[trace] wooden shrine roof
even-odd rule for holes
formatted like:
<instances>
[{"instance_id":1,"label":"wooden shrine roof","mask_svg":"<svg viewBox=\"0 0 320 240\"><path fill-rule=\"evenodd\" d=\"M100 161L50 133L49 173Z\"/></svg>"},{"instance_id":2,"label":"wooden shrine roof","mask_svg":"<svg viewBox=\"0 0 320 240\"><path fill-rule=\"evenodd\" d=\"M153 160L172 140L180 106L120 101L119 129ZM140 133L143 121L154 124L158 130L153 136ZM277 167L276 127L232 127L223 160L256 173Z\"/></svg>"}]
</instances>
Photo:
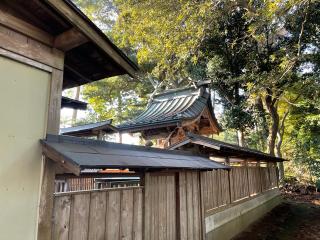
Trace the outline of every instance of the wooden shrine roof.
<instances>
[{"instance_id":1,"label":"wooden shrine roof","mask_svg":"<svg viewBox=\"0 0 320 240\"><path fill-rule=\"evenodd\" d=\"M11 16L24 21L43 32L43 39L35 35L36 39L49 46L65 52L63 90L113 76L127 74L134 76L138 68L118 47L114 45L102 31L83 13L73 4L71 0L9 0L2 0L0 3L0 13L4 17Z\"/></svg>"},{"instance_id":2,"label":"wooden shrine roof","mask_svg":"<svg viewBox=\"0 0 320 240\"><path fill-rule=\"evenodd\" d=\"M79 136L92 135L92 132L97 131L103 131L107 133L110 133L117 132L116 128L115 127L110 124L112 124L112 120L107 120L105 121L99 122L86 124L70 127L60 129L60 134L65 135L75 136Z\"/></svg>"},{"instance_id":3,"label":"wooden shrine roof","mask_svg":"<svg viewBox=\"0 0 320 240\"><path fill-rule=\"evenodd\" d=\"M176 144L170 146L168 149L174 150L186 145L191 144L199 145L206 149L206 153L210 153L214 156L239 157L247 159L254 159L258 161L265 161L280 162L285 161L285 159L277 157L271 155L257 150L239 146L214 139L202 136L189 132L186 139Z\"/></svg>"},{"instance_id":4,"label":"wooden shrine roof","mask_svg":"<svg viewBox=\"0 0 320 240\"><path fill-rule=\"evenodd\" d=\"M116 127L122 132L138 132L144 130L153 129L161 127L181 125L184 121L194 120L201 116L201 115L207 107L214 122L214 127L216 132L221 131L214 114L209 93L205 87L192 87L188 88L171 90L155 95L143 113L134 119Z\"/></svg>"},{"instance_id":5,"label":"wooden shrine roof","mask_svg":"<svg viewBox=\"0 0 320 240\"><path fill-rule=\"evenodd\" d=\"M229 167L211 160L205 157L198 156L186 151L180 151L160 149L148 147L123 144L74 137L57 135L47 135L47 139L41 140L44 155L56 162L78 176L83 169L101 169L105 168L114 169L126 169L126 168L138 170L142 169L146 170L159 169L189 169L202 170L225 169L229 169Z\"/></svg>"}]
</instances>

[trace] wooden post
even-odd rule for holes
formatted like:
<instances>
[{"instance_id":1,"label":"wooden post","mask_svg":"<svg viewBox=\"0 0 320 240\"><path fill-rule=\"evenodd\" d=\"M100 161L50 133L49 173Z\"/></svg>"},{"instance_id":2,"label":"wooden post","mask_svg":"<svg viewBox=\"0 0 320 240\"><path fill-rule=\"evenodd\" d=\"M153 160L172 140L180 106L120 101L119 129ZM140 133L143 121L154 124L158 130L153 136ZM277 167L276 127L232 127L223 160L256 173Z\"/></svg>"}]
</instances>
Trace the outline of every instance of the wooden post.
<instances>
[{"instance_id":1,"label":"wooden post","mask_svg":"<svg viewBox=\"0 0 320 240\"><path fill-rule=\"evenodd\" d=\"M99 130L97 136L97 140L103 140L103 131L101 130Z\"/></svg>"},{"instance_id":2,"label":"wooden post","mask_svg":"<svg viewBox=\"0 0 320 240\"><path fill-rule=\"evenodd\" d=\"M258 161L257 166L259 167L259 171L260 183L260 189L261 189L260 193L264 192L263 191L263 186L261 172L261 165L260 161Z\"/></svg>"},{"instance_id":3,"label":"wooden post","mask_svg":"<svg viewBox=\"0 0 320 240\"><path fill-rule=\"evenodd\" d=\"M55 175L56 171L56 164L51 160L47 158L44 158L42 179L41 182L41 188L39 208L38 223L38 230L37 239L42 240L50 240L52 235L52 218L54 186ZM47 133L52 134L59 134L60 119L61 99L62 93L63 75L63 71L55 69L53 69L51 78L50 93L49 101L48 118Z\"/></svg>"},{"instance_id":4,"label":"wooden post","mask_svg":"<svg viewBox=\"0 0 320 240\"><path fill-rule=\"evenodd\" d=\"M231 173L232 169L228 170L228 182L229 188L228 186L229 190L229 203L231 204L233 201L232 195L231 184L231 179L232 181L231 177Z\"/></svg>"},{"instance_id":5,"label":"wooden post","mask_svg":"<svg viewBox=\"0 0 320 240\"><path fill-rule=\"evenodd\" d=\"M198 173L199 177L200 196L200 200L201 218L201 230L202 236L201 234L202 240L204 240L206 239L206 234L205 217L205 212L204 199L204 191L203 180L203 176L202 172L200 172Z\"/></svg>"},{"instance_id":6,"label":"wooden post","mask_svg":"<svg viewBox=\"0 0 320 240\"><path fill-rule=\"evenodd\" d=\"M225 159L225 165L230 166L230 160L228 156L226 156Z\"/></svg>"},{"instance_id":7,"label":"wooden post","mask_svg":"<svg viewBox=\"0 0 320 240\"><path fill-rule=\"evenodd\" d=\"M249 161L245 160L245 166L247 178L247 185L248 197L250 197L250 190L249 175L249 171L248 167L249 169L248 162Z\"/></svg>"},{"instance_id":8,"label":"wooden post","mask_svg":"<svg viewBox=\"0 0 320 240\"><path fill-rule=\"evenodd\" d=\"M268 174L269 178L268 189L269 190L272 184L271 175L270 171L271 165L273 163L268 162L267 164Z\"/></svg>"},{"instance_id":9,"label":"wooden post","mask_svg":"<svg viewBox=\"0 0 320 240\"><path fill-rule=\"evenodd\" d=\"M119 143L122 143L122 134L123 133L119 132Z\"/></svg>"}]
</instances>

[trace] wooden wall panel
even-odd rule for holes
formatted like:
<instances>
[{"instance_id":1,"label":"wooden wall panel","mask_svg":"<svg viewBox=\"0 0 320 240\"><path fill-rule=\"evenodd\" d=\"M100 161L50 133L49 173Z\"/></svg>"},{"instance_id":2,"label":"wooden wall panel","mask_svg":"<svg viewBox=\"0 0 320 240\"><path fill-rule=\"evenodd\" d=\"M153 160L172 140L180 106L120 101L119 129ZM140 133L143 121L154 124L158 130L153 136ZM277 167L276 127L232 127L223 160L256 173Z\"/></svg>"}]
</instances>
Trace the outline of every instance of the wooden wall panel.
<instances>
[{"instance_id":1,"label":"wooden wall panel","mask_svg":"<svg viewBox=\"0 0 320 240\"><path fill-rule=\"evenodd\" d=\"M70 211L71 207L71 197L70 195L68 196L62 196L56 199L54 203L54 210L53 208L54 216L54 224L55 222L53 229L53 240L68 240L69 230Z\"/></svg>"},{"instance_id":2,"label":"wooden wall panel","mask_svg":"<svg viewBox=\"0 0 320 240\"><path fill-rule=\"evenodd\" d=\"M266 191L266 190L270 189L271 182L270 181L269 168L267 167L261 167L260 170L261 179L262 191Z\"/></svg>"},{"instance_id":3,"label":"wooden wall panel","mask_svg":"<svg viewBox=\"0 0 320 240\"><path fill-rule=\"evenodd\" d=\"M203 232L202 219L202 214L200 194L200 179L199 172L193 171L188 171L184 172L179 172L179 207L180 215L179 219L180 237L179 239L194 240L202 239Z\"/></svg>"},{"instance_id":4,"label":"wooden wall panel","mask_svg":"<svg viewBox=\"0 0 320 240\"><path fill-rule=\"evenodd\" d=\"M249 196L248 182L247 169L246 167L233 167L230 173L231 189L232 198L231 196L232 201L236 201L244 198Z\"/></svg>"},{"instance_id":5,"label":"wooden wall panel","mask_svg":"<svg viewBox=\"0 0 320 240\"><path fill-rule=\"evenodd\" d=\"M88 239L93 240L104 240L105 230L106 221L107 199L106 192L92 192L91 195L90 203L90 207L89 226L89 230Z\"/></svg>"},{"instance_id":6,"label":"wooden wall panel","mask_svg":"<svg viewBox=\"0 0 320 240\"><path fill-rule=\"evenodd\" d=\"M145 223L144 234L144 239L165 240L163 239L173 240L177 239L176 222L176 197L175 174L153 174L147 173L145 179L145 210L144 219Z\"/></svg>"},{"instance_id":7,"label":"wooden wall panel","mask_svg":"<svg viewBox=\"0 0 320 240\"><path fill-rule=\"evenodd\" d=\"M201 172L201 180L203 187L203 198L204 206L205 210L210 210L219 207L224 206L230 202L230 195L229 186L228 171L224 170L215 170L211 171Z\"/></svg>"},{"instance_id":8,"label":"wooden wall panel","mask_svg":"<svg viewBox=\"0 0 320 240\"><path fill-rule=\"evenodd\" d=\"M143 191L142 187L130 187L132 188L113 189L109 189L97 191L83 192L76 192L59 194L55 196L54 204L53 227L53 239L60 240L71 240L75 239L80 240L112 240L123 239L142 240L143 220Z\"/></svg>"},{"instance_id":9,"label":"wooden wall panel","mask_svg":"<svg viewBox=\"0 0 320 240\"><path fill-rule=\"evenodd\" d=\"M250 196L253 196L261 192L261 186L260 171L259 167L248 167L248 171L249 187Z\"/></svg>"},{"instance_id":10,"label":"wooden wall panel","mask_svg":"<svg viewBox=\"0 0 320 240\"><path fill-rule=\"evenodd\" d=\"M272 188L277 187L278 183L277 167L273 164L270 164L269 167L270 183L270 188Z\"/></svg>"}]
</instances>

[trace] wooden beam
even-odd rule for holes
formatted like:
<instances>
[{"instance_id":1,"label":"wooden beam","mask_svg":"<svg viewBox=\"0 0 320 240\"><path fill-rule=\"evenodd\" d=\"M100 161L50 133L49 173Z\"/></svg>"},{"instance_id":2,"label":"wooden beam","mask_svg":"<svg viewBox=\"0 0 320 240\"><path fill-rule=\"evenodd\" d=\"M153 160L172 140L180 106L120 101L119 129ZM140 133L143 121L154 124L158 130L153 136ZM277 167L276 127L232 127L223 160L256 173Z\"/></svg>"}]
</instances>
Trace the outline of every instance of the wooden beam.
<instances>
[{"instance_id":1,"label":"wooden beam","mask_svg":"<svg viewBox=\"0 0 320 240\"><path fill-rule=\"evenodd\" d=\"M89 41L87 37L83 35L80 31L75 28L71 28L71 29L57 36L54 40L54 47L61 50L66 51L68 51L81 45Z\"/></svg>"},{"instance_id":2,"label":"wooden beam","mask_svg":"<svg viewBox=\"0 0 320 240\"><path fill-rule=\"evenodd\" d=\"M64 53L57 49L52 48L33 39L15 31L4 26L0 25L0 46L4 49L23 56L30 59L44 64L63 71L64 63Z\"/></svg>"},{"instance_id":3,"label":"wooden beam","mask_svg":"<svg viewBox=\"0 0 320 240\"><path fill-rule=\"evenodd\" d=\"M204 116L208 118L209 121L211 126L214 133L218 134L220 132L219 128L220 127L215 124L217 124L213 119L211 114L207 106L204 111Z\"/></svg>"},{"instance_id":4,"label":"wooden beam","mask_svg":"<svg viewBox=\"0 0 320 240\"><path fill-rule=\"evenodd\" d=\"M59 165L64 169L78 176L80 175L81 170L79 166L66 160L66 159L53 149L48 146L44 145L42 146L43 154L51 160L55 162Z\"/></svg>"},{"instance_id":5,"label":"wooden beam","mask_svg":"<svg viewBox=\"0 0 320 240\"><path fill-rule=\"evenodd\" d=\"M51 8L52 7L63 15L75 26L79 29L81 29L81 32L107 53L114 61L125 69L131 76L135 76L136 72L133 66L130 65L119 52L115 50L113 46L109 43L91 26L80 16L76 13L74 11L65 1L57 0L47 0L45 1L50 4Z\"/></svg>"},{"instance_id":6,"label":"wooden beam","mask_svg":"<svg viewBox=\"0 0 320 240\"><path fill-rule=\"evenodd\" d=\"M33 25L26 22L0 9L0 24L1 24L21 33L29 37L39 41L49 46L53 46L54 38L50 34L38 28Z\"/></svg>"},{"instance_id":7,"label":"wooden beam","mask_svg":"<svg viewBox=\"0 0 320 240\"><path fill-rule=\"evenodd\" d=\"M33 60L15 53L12 52L4 49L0 47L0 55L22 63L36 68L50 73L52 72L52 67L46 65Z\"/></svg>"},{"instance_id":8,"label":"wooden beam","mask_svg":"<svg viewBox=\"0 0 320 240\"><path fill-rule=\"evenodd\" d=\"M41 190L39 206L38 225L38 239L51 240L52 232L52 217L54 190L54 183L57 165L53 161L48 158L44 158L42 178L41 181ZM63 72L54 68L51 77L50 93L49 100L48 120L47 129L47 133L54 134L59 134L60 117L60 113L62 92L63 76Z\"/></svg>"}]
</instances>

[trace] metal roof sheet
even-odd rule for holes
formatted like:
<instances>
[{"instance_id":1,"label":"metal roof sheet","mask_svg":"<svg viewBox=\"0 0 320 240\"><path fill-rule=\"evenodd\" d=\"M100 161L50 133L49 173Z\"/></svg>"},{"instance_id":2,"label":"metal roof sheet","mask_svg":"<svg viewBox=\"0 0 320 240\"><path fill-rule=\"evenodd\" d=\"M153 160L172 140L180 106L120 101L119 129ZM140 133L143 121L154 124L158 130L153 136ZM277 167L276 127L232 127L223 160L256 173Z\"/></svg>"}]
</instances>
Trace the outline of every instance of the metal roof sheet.
<instances>
[{"instance_id":1,"label":"metal roof sheet","mask_svg":"<svg viewBox=\"0 0 320 240\"><path fill-rule=\"evenodd\" d=\"M210 95L206 88L202 87L190 87L192 88L179 89L171 90L154 96L151 102L143 113L134 119L127 122L116 127L121 131L125 131L136 130L146 128L152 128L164 125L175 125L180 122L187 120L194 119L200 116L200 115L206 107L209 107L212 114L213 119L215 119L211 104ZM219 129L217 122L216 124Z\"/></svg>"},{"instance_id":2,"label":"metal roof sheet","mask_svg":"<svg viewBox=\"0 0 320 240\"><path fill-rule=\"evenodd\" d=\"M277 161L286 161L282 158L279 158L263 152L257 150L239 146L214 139L202 136L192 133L188 132L190 133L187 133L188 138L183 141L172 146L171 145L169 149L175 149L186 144L190 143L202 145L211 148L217 153L221 153L221 155L236 155L240 157L256 158L260 158L256 160Z\"/></svg>"},{"instance_id":3,"label":"metal roof sheet","mask_svg":"<svg viewBox=\"0 0 320 240\"><path fill-rule=\"evenodd\" d=\"M73 134L78 133L90 131L95 130L109 130L113 131L114 127L111 125L112 121L113 120L107 120L105 121L94 123L85 124L72 127L64 128L60 129L60 134L65 135Z\"/></svg>"},{"instance_id":4,"label":"metal roof sheet","mask_svg":"<svg viewBox=\"0 0 320 240\"><path fill-rule=\"evenodd\" d=\"M61 108L70 108L80 110L86 110L87 108L87 104L88 103L77 100L73 99L63 96L62 95L61 104Z\"/></svg>"},{"instance_id":5,"label":"metal roof sheet","mask_svg":"<svg viewBox=\"0 0 320 240\"><path fill-rule=\"evenodd\" d=\"M143 169L197 169L201 170L224 169L228 169L229 167L200 156L184 151L177 151L138 146L123 144L66 136L47 135L47 139L41 140L44 154L53 160L58 162L61 164L72 165L75 173L79 174L82 169L91 168L89 169L102 168L120 168Z\"/></svg>"}]
</instances>

